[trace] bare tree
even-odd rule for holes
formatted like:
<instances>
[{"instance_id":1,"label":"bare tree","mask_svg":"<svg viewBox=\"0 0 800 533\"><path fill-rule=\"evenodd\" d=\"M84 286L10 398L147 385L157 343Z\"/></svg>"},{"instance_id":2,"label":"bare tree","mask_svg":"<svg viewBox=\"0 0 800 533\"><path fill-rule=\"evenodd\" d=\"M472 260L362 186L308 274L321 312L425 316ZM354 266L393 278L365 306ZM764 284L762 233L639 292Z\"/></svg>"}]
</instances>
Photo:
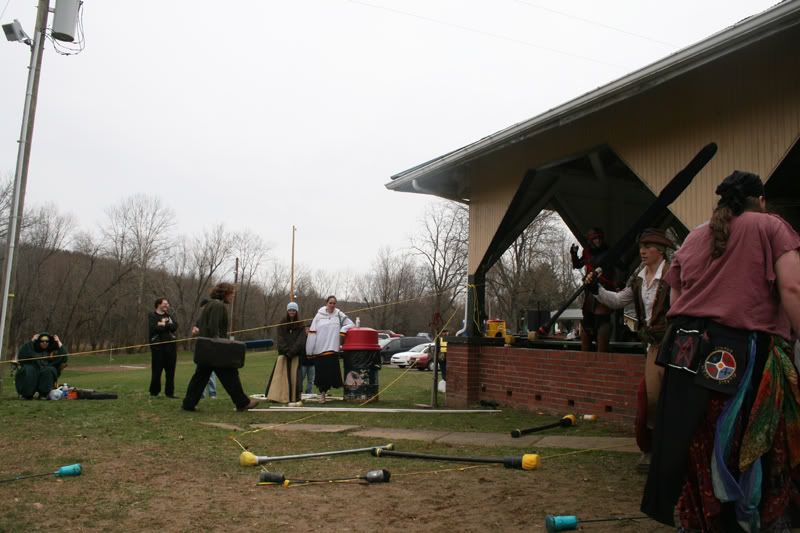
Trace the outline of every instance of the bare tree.
<instances>
[{"instance_id":1,"label":"bare tree","mask_svg":"<svg viewBox=\"0 0 800 533\"><path fill-rule=\"evenodd\" d=\"M333 271L318 269L311 274L311 279L315 292L324 296L335 295L342 300L346 299L343 295L343 291L349 284L349 279L345 273L340 271Z\"/></svg>"},{"instance_id":2,"label":"bare tree","mask_svg":"<svg viewBox=\"0 0 800 533\"><path fill-rule=\"evenodd\" d=\"M9 172L4 176L0 182L0 240L5 241L8 231L9 220L13 198L13 193L14 177L13 173Z\"/></svg>"},{"instance_id":3,"label":"bare tree","mask_svg":"<svg viewBox=\"0 0 800 533\"><path fill-rule=\"evenodd\" d=\"M239 329L245 328L249 297L257 275L265 260L269 249L261 237L248 230L232 234L231 254L239 259L239 289L237 293L235 305L239 311L239 319L237 323Z\"/></svg>"},{"instance_id":4,"label":"bare tree","mask_svg":"<svg viewBox=\"0 0 800 533\"><path fill-rule=\"evenodd\" d=\"M163 294L169 294L171 306L176 315L179 326L184 332L184 337L189 337L195 313L196 282L192 261L192 253L189 242L185 236L180 236L174 240L167 262L166 271L169 283L169 289L165 290Z\"/></svg>"},{"instance_id":5,"label":"bare tree","mask_svg":"<svg viewBox=\"0 0 800 533\"><path fill-rule=\"evenodd\" d=\"M90 284L98 262L100 252L103 247L99 244L89 232L79 232L73 240L73 249L74 259L69 262L75 265L75 270L81 272L75 272L75 280L67 303L63 306L64 319L61 331L65 339L73 338L73 330L77 319L81 318L78 311L92 308L86 300L86 296L90 289Z\"/></svg>"},{"instance_id":6,"label":"bare tree","mask_svg":"<svg viewBox=\"0 0 800 533\"><path fill-rule=\"evenodd\" d=\"M231 250L231 236L223 224L219 224L205 231L200 237L195 238L192 244L190 260L192 275L196 282L192 308L197 313L200 307L200 303L210 288L214 281L229 273L229 270L223 267L229 261Z\"/></svg>"},{"instance_id":7,"label":"bare tree","mask_svg":"<svg viewBox=\"0 0 800 533\"><path fill-rule=\"evenodd\" d=\"M360 292L359 286L361 275L349 269L347 269L338 273L338 282L334 292L340 300L351 302L357 300Z\"/></svg>"},{"instance_id":8,"label":"bare tree","mask_svg":"<svg viewBox=\"0 0 800 533\"><path fill-rule=\"evenodd\" d=\"M568 280L564 278L563 255L567 235L556 213L549 211L541 211L490 270L486 278L490 301L496 305L496 314L505 318L514 330L520 323L520 314L523 309L538 307L549 308L561 299L561 295L570 289L561 286Z\"/></svg>"},{"instance_id":9,"label":"bare tree","mask_svg":"<svg viewBox=\"0 0 800 533\"><path fill-rule=\"evenodd\" d=\"M23 306L15 306L11 322L12 332L19 332L19 327L31 316L35 316L36 329L52 327L54 311L64 294L64 279L70 272L59 272L57 280L45 275L44 270L46 263L60 250L67 246L75 221L71 215L60 213L53 203L28 210L25 216L27 222L21 230L19 254L17 265L17 277L15 300L28 304Z\"/></svg>"},{"instance_id":10,"label":"bare tree","mask_svg":"<svg viewBox=\"0 0 800 533\"><path fill-rule=\"evenodd\" d=\"M556 304L560 304L567 299L570 295L574 293L581 283L582 278L581 271L573 268L569 250L570 242L569 238L566 234L564 239L559 246L554 246L546 255L546 261L552 274L555 284L553 292Z\"/></svg>"},{"instance_id":11,"label":"bare tree","mask_svg":"<svg viewBox=\"0 0 800 533\"><path fill-rule=\"evenodd\" d=\"M174 225L174 214L158 197L141 194L137 194L124 199L118 204L108 209L107 214L109 223L105 230L105 234L111 247L112 254L124 262L131 262L137 267L138 275L137 307L142 308L145 289L145 275L148 270L158 266L159 262L172 243L171 231Z\"/></svg>"},{"instance_id":12,"label":"bare tree","mask_svg":"<svg viewBox=\"0 0 800 533\"><path fill-rule=\"evenodd\" d=\"M25 215L29 223L21 229L20 240L25 245L39 249L44 253L52 255L56 250L63 249L68 245L75 225L74 217L70 214L61 213L55 204L49 203L43 206L33 208Z\"/></svg>"},{"instance_id":13,"label":"bare tree","mask_svg":"<svg viewBox=\"0 0 800 533\"><path fill-rule=\"evenodd\" d=\"M382 329L391 329L397 331L406 330L411 324L410 309L419 307L404 300L419 297L423 287L417 278L418 271L412 256L393 253L389 247L384 247L379 250L378 255L372 264L372 270L370 274L366 275L360 285L360 297L370 309L364 316L376 327Z\"/></svg>"},{"instance_id":14,"label":"bare tree","mask_svg":"<svg viewBox=\"0 0 800 533\"><path fill-rule=\"evenodd\" d=\"M420 233L411 238L412 248L422 261L425 282L432 299L432 317L441 317L443 313L453 309L455 301L464 290L467 268L468 215L467 208L454 202L439 202L429 206L422 221L423 227Z\"/></svg>"},{"instance_id":15,"label":"bare tree","mask_svg":"<svg viewBox=\"0 0 800 533\"><path fill-rule=\"evenodd\" d=\"M285 307L289 300L290 272L288 267L281 263L271 263L269 270L265 268L260 277L261 299L261 304L260 315L263 326L270 326L282 322L284 317ZM265 331L258 331L259 335L268 333ZM299 294L304 294L299 289L295 291ZM275 334L274 328L271 328L273 336ZM306 310L301 316L309 313ZM301 303L301 312L303 308Z\"/></svg>"}]
</instances>

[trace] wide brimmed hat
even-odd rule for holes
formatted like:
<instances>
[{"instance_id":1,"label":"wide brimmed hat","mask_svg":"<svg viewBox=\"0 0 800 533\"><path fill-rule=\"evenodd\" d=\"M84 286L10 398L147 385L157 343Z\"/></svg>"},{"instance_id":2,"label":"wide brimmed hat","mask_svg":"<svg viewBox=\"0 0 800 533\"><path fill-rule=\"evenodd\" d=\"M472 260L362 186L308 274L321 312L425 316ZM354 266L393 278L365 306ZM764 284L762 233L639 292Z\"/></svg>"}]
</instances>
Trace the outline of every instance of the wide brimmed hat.
<instances>
[{"instance_id":1,"label":"wide brimmed hat","mask_svg":"<svg viewBox=\"0 0 800 533\"><path fill-rule=\"evenodd\" d=\"M652 244L674 249L675 245L667 236L665 231L657 228L646 228L640 235L638 240L639 244Z\"/></svg>"}]
</instances>

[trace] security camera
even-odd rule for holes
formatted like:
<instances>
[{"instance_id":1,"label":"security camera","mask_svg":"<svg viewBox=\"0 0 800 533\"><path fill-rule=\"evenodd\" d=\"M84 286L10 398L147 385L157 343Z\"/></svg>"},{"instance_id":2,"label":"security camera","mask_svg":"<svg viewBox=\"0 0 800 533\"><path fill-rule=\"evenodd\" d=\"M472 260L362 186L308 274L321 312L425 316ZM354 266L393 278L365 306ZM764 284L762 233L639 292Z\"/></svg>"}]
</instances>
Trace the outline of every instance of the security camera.
<instances>
[{"instance_id":1,"label":"security camera","mask_svg":"<svg viewBox=\"0 0 800 533\"><path fill-rule=\"evenodd\" d=\"M17 42L22 42L26 44L31 45L32 42L30 38L24 31L20 22L16 19L11 23L1 25L8 41Z\"/></svg>"}]
</instances>

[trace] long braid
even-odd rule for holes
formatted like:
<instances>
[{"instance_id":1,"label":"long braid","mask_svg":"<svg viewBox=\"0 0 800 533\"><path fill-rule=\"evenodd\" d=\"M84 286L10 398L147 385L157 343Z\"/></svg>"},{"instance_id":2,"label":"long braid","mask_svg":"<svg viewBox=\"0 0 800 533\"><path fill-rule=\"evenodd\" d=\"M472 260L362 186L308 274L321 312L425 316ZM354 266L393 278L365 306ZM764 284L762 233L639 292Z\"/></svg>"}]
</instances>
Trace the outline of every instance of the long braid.
<instances>
[{"instance_id":1,"label":"long braid","mask_svg":"<svg viewBox=\"0 0 800 533\"><path fill-rule=\"evenodd\" d=\"M708 224L712 236L711 249L711 260L721 257L725 252L730 234L730 225L732 218L740 215L745 211L762 211L758 198L764 194L763 184L758 176L749 172L735 171L717 187L715 193L721 196Z\"/></svg>"},{"instance_id":2,"label":"long braid","mask_svg":"<svg viewBox=\"0 0 800 533\"><path fill-rule=\"evenodd\" d=\"M718 205L712 214L709 224L712 237L711 258L715 259L720 257L724 254L730 234L730 222L733 216L733 211L728 205Z\"/></svg>"}]
</instances>

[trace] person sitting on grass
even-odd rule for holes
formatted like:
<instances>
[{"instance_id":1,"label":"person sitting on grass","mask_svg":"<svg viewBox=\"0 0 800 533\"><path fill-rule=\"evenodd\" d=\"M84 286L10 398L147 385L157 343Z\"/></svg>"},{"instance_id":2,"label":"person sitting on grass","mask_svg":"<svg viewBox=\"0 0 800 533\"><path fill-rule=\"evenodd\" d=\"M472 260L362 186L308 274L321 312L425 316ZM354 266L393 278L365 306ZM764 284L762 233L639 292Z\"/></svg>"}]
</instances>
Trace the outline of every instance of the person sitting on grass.
<instances>
[{"instance_id":1,"label":"person sitting on grass","mask_svg":"<svg viewBox=\"0 0 800 533\"><path fill-rule=\"evenodd\" d=\"M15 374L15 384L17 392L22 399L31 400L37 392L40 399L47 399L49 392L57 385L57 381L63 370L67 365L67 350L57 335L52 336L45 331L35 335L20 348L16 359L17 367Z\"/></svg>"}]
</instances>

